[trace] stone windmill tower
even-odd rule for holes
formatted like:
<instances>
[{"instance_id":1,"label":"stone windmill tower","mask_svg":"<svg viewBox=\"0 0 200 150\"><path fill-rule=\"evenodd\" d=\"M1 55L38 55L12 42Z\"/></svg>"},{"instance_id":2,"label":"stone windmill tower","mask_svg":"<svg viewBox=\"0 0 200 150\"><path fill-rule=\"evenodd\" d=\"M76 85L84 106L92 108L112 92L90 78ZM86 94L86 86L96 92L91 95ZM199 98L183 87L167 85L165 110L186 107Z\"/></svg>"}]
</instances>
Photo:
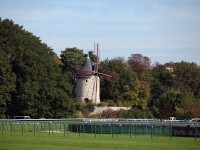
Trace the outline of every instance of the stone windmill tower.
<instances>
[{"instance_id":1,"label":"stone windmill tower","mask_svg":"<svg viewBox=\"0 0 200 150\"><path fill-rule=\"evenodd\" d=\"M96 104L100 103L100 78L102 78L110 80L114 79L114 77L108 74L103 73L99 72L99 46L97 43L97 47L95 44L94 49L95 49L97 58L96 57L96 62L92 62L88 54L86 59L83 65L81 66L76 66L76 98L77 102L83 102L83 103L89 100Z\"/></svg>"}]
</instances>

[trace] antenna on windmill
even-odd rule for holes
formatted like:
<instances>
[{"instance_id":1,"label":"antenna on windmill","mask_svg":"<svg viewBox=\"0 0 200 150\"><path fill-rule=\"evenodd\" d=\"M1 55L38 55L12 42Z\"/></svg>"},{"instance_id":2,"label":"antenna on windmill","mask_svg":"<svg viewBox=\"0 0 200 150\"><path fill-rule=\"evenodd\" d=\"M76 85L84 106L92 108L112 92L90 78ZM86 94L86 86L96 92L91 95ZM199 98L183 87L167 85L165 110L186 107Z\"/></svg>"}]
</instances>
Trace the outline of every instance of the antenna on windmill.
<instances>
[{"instance_id":1,"label":"antenna on windmill","mask_svg":"<svg viewBox=\"0 0 200 150\"><path fill-rule=\"evenodd\" d=\"M96 43L94 41L94 48L93 53L96 54Z\"/></svg>"},{"instance_id":2,"label":"antenna on windmill","mask_svg":"<svg viewBox=\"0 0 200 150\"><path fill-rule=\"evenodd\" d=\"M97 101L97 97L99 93L98 94L99 90L98 89L100 88L99 85L100 84L99 81L100 83L99 78L98 70L99 68L99 45L97 42L96 53L96 66L95 70L96 74L95 81L95 104Z\"/></svg>"},{"instance_id":3,"label":"antenna on windmill","mask_svg":"<svg viewBox=\"0 0 200 150\"><path fill-rule=\"evenodd\" d=\"M97 42L97 54L96 67L96 71L98 74L98 70L99 60L99 44Z\"/></svg>"}]
</instances>

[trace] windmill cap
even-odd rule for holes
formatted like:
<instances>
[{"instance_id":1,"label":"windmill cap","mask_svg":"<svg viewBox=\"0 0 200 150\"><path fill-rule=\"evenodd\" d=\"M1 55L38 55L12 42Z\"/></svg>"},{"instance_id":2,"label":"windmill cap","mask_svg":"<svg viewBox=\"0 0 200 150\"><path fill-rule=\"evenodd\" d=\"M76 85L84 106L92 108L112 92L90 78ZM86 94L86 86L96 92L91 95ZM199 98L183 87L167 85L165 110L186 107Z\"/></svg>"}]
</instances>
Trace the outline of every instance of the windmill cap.
<instances>
[{"instance_id":1,"label":"windmill cap","mask_svg":"<svg viewBox=\"0 0 200 150\"><path fill-rule=\"evenodd\" d=\"M83 65L81 66L83 67L89 71L92 71L92 65L91 60L88 54L86 58L86 59Z\"/></svg>"}]
</instances>

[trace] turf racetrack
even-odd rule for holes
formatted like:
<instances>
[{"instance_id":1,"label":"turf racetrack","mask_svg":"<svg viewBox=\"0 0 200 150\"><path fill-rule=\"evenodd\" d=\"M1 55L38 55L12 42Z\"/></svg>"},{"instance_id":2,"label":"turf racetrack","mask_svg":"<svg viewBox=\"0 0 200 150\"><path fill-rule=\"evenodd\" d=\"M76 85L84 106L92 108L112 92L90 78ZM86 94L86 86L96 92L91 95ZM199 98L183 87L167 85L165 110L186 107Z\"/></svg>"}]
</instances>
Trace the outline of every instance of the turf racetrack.
<instances>
[{"instance_id":1,"label":"turf racetrack","mask_svg":"<svg viewBox=\"0 0 200 150\"><path fill-rule=\"evenodd\" d=\"M196 150L200 149L200 138L197 138L196 141L192 138L183 137L155 136L152 137L148 135L141 135L131 136L131 138L128 134L120 135L115 135L111 136L110 134L81 134L73 133L65 136L59 133L55 133L49 137L48 133L39 133L41 134L31 135L33 134L22 135L0 134L0 150Z\"/></svg>"}]
</instances>

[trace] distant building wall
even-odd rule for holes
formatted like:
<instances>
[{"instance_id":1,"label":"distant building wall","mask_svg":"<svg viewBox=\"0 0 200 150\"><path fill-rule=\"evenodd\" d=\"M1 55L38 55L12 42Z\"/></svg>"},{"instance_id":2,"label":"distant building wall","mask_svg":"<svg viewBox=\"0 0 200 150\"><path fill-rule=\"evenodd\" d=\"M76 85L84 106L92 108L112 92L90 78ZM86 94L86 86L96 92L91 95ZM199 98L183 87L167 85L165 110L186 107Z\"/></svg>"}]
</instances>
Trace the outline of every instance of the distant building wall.
<instances>
[{"instance_id":1,"label":"distant building wall","mask_svg":"<svg viewBox=\"0 0 200 150\"><path fill-rule=\"evenodd\" d=\"M117 111L122 110L120 109L124 110L128 110L132 107L107 107L109 106L101 107L97 107L96 105L95 110L90 114L92 115L96 114L100 114L104 111L110 110Z\"/></svg>"}]
</instances>

